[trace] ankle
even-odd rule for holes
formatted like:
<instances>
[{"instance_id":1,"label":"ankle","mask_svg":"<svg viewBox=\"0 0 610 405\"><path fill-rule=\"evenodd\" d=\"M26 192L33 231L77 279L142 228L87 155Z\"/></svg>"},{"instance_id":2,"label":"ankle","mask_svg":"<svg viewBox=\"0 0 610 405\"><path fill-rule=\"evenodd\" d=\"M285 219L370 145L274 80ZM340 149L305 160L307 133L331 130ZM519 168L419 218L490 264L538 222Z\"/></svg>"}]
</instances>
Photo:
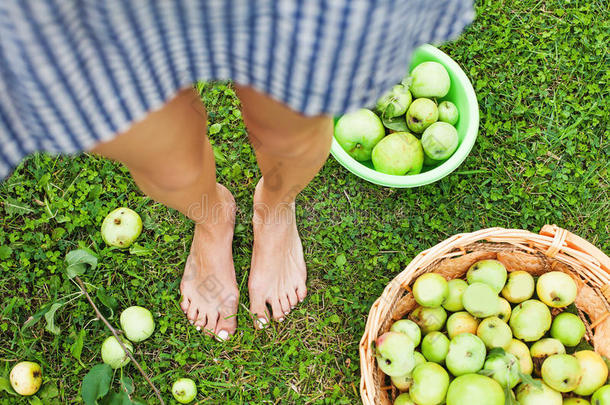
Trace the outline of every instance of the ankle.
<instances>
[{"instance_id":1,"label":"ankle","mask_svg":"<svg viewBox=\"0 0 610 405\"><path fill-rule=\"evenodd\" d=\"M230 192L223 187L217 184L213 191L202 195L201 200L190 205L187 211L186 215L198 225L209 227L213 227L217 225L226 224L233 224L236 210L236 204Z\"/></svg>"}]
</instances>

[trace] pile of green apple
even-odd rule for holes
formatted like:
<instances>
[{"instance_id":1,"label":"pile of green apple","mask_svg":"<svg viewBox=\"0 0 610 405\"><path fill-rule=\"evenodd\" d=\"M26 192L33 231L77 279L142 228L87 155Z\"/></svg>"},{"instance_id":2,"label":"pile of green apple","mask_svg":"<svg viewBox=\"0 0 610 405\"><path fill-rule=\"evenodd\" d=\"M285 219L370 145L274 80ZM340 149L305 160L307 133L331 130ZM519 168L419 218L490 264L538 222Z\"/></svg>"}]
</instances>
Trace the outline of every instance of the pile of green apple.
<instances>
[{"instance_id":1,"label":"pile of green apple","mask_svg":"<svg viewBox=\"0 0 610 405\"><path fill-rule=\"evenodd\" d=\"M483 260L471 265L466 274L466 280L456 279L448 281L440 274L426 273L418 277L412 287L412 294L418 306L404 319L394 322L389 331L381 335L375 342L377 363L382 371L390 377L394 386L402 392L395 400L394 405L500 405L509 404L532 405L610 405L610 385L605 385L608 377L608 368L603 358L592 350L583 350L568 354L566 347L573 348L579 344L585 335L585 325L577 315L561 310L575 301L577 294L577 284L568 274L556 271L545 273L536 280L526 271L514 271L509 274L503 264L496 260ZM553 318L550 308L559 313Z\"/></svg>"},{"instance_id":2,"label":"pile of green apple","mask_svg":"<svg viewBox=\"0 0 610 405\"><path fill-rule=\"evenodd\" d=\"M430 61L417 65L408 77L379 99L374 112L368 109L362 109L344 115L335 123L335 139L350 156L359 162L372 161L374 169L385 174L400 175L408 175L417 174L426 168L433 168L449 158L457 149L459 141L455 126L459 117L458 107L449 101L436 102L448 94L451 84L449 74L442 64Z\"/></svg>"}]
</instances>

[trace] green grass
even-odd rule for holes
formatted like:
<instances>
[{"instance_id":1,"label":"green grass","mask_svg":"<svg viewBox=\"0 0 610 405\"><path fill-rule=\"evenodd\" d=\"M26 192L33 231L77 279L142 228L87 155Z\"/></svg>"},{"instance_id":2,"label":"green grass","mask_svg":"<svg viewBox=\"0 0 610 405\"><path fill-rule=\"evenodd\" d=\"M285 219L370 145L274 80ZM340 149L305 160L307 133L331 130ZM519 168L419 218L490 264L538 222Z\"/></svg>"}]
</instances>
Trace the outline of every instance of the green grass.
<instances>
[{"instance_id":1,"label":"green grass","mask_svg":"<svg viewBox=\"0 0 610 405\"><path fill-rule=\"evenodd\" d=\"M260 174L247 139L235 95L229 84L202 85L218 159L218 179L235 193L239 209L234 245L235 264L241 293L240 324L236 339L222 344L203 337L190 326L180 311L178 285L190 242L192 227L181 215L147 198L137 189L123 167L93 156L57 157L39 155L28 158L0 188L0 374L6 375L16 360L31 359L43 364L47 403L79 403L79 384L89 368L100 362L99 346L108 333L81 296L59 308L54 321L61 329L59 336L46 332L44 318L28 329L21 325L44 304L71 299L78 288L63 275L65 253L82 245L93 249L101 259L98 268L84 276L92 291L102 288L118 301L118 310L137 303L153 310L158 328L151 339L136 345L135 353L168 400L172 380L187 374L197 381L199 403L294 403L337 404L358 403L359 361L357 345L363 331L369 307L392 278L418 253L453 234L493 226L521 228L536 232L543 224L554 223L574 231L609 253L610 71L610 10L607 1L478 1L477 19L457 41L441 47L465 69L477 92L481 113L480 135L473 151L460 169L441 181L418 189L400 190L377 187L353 176L331 159L298 199L298 215L309 272L309 298L283 323L260 333L247 320L247 282L252 240L250 221L253 189ZM118 205L126 205L141 213L146 227L137 254L108 249L98 233L103 216ZM131 364L122 371L134 379L136 396L154 402L153 394ZM80 332L85 342L79 362L72 354ZM15 399L0 391L0 403L13 404ZM117 372L113 387L116 391L121 372ZM118 326L116 313L110 320Z\"/></svg>"}]
</instances>

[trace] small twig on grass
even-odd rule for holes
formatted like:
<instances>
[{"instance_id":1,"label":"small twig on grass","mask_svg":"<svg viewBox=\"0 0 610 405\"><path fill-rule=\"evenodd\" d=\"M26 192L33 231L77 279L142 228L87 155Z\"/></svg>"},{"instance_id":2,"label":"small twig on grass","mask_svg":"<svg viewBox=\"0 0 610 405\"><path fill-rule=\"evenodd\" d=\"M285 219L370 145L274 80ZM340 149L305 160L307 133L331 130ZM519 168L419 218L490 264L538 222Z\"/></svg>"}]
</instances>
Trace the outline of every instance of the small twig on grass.
<instances>
[{"instance_id":1,"label":"small twig on grass","mask_svg":"<svg viewBox=\"0 0 610 405\"><path fill-rule=\"evenodd\" d=\"M87 299L93 308L95 312L97 317L102 321L111 332L119 343L123 350L131 360L142 375L154 391L159 400L162 405L166 404L161 396L160 392L154 384L145 373L140 365L129 350L128 350L119 336L119 332L114 328L112 326L101 313L89 295L83 282L77 275L74 278Z\"/></svg>"}]
</instances>

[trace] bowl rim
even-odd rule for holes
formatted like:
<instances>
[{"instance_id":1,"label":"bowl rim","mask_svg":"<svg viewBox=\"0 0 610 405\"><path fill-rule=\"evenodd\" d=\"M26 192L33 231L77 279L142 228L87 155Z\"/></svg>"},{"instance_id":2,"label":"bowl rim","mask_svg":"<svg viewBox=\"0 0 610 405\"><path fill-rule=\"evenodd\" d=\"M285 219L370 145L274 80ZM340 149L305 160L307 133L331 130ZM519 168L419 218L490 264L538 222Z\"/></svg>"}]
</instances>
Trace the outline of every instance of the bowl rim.
<instances>
[{"instance_id":1,"label":"bowl rim","mask_svg":"<svg viewBox=\"0 0 610 405\"><path fill-rule=\"evenodd\" d=\"M341 165L357 176L377 185L398 188L408 188L422 186L435 182L448 175L460 166L472 150L478 134L479 122L479 107L475 92L472 84L460 66L448 55L431 44L425 44L418 47L447 66L458 79L457 82L463 85L466 97L469 103L474 108L470 108L467 117L467 125L465 135L460 145L453 155L440 165L433 169L416 175L405 175L401 176L382 173L374 170L353 159L339 144L333 136L331 154Z\"/></svg>"}]
</instances>

